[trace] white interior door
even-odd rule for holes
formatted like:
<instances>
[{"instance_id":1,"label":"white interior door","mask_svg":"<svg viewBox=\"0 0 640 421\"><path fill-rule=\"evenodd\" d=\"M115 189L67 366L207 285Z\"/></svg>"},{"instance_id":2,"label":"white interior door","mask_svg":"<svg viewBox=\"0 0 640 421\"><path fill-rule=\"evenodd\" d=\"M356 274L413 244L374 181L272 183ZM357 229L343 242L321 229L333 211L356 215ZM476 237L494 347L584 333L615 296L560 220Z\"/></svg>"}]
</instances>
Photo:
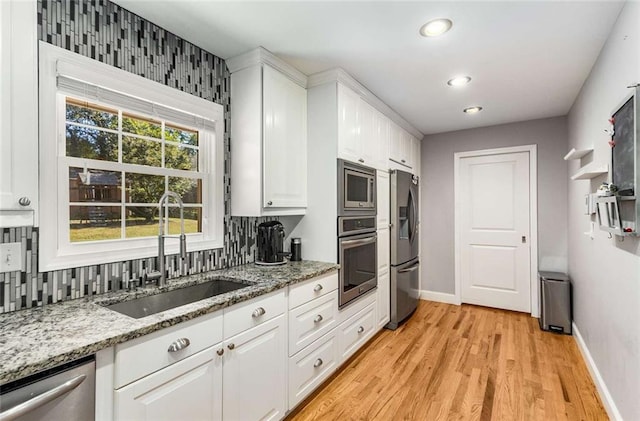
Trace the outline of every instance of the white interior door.
<instances>
[{"instance_id":1,"label":"white interior door","mask_svg":"<svg viewBox=\"0 0 640 421\"><path fill-rule=\"evenodd\" d=\"M461 302L518 311L531 312L530 289L531 284L530 237L530 190L529 151L489 155L462 157L459 164L458 204L460 235L460 256Z\"/></svg>"}]
</instances>

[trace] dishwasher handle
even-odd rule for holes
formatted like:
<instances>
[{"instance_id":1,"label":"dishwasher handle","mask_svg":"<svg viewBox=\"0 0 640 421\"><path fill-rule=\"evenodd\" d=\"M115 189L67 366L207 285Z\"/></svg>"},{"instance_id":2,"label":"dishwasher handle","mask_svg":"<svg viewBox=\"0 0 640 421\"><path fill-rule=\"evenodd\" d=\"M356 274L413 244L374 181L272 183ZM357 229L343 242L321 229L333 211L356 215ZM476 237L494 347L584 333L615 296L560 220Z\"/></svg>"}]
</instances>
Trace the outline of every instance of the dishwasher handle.
<instances>
[{"instance_id":1,"label":"dishwasher handle","mask_svg":"<svg viewBox=\"0 0 640 421\"><path fill-rule=\"evenodd\" d=\"M77 387L86 379L86 375L82 374L69 380L58 386L31 399L9 409L0 413L0 421L12 421L38 408L71 391Z\"/></svg>"}]
</instances>

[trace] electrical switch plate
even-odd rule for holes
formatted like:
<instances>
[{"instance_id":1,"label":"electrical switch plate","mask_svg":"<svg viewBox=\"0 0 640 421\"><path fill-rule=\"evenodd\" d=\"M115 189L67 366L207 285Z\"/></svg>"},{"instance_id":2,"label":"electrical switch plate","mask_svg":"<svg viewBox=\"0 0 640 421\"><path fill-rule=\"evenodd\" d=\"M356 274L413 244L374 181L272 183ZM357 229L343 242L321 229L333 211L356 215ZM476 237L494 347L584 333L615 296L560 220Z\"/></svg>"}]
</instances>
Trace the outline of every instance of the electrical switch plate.
<instances>
[{"instance_id":1,"label":"electrical switch plate","mask_svg":"<svg viewBox=\"0 0 640 421\"><path fill-rule=\"evenodd\" d=\"M22 271L22 250L21 243L17 242L15 243L10 243L0 244L0 272Z\"/></svg>"}]
</instances>

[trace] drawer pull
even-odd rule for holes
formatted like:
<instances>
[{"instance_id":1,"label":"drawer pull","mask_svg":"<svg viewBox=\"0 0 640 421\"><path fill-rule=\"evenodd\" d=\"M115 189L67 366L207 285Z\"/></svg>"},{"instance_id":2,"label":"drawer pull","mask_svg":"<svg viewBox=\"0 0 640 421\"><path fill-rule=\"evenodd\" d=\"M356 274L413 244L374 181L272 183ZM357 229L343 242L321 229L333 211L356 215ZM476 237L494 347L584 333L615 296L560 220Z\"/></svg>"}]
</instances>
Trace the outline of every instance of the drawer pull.
<instances>
[{"instance_id":1,"label":"drawer pull","mask_svg":"<svg viewBox=\"0 0 640 421\"><path fill-rule=\"evenodd\" d=\"M316 292L318 292L322 290L323 288L324 287L320 284L318 284L314 287L313 291Z\"/></svg>"},{"instance_id":2,"label":"drawer pull","mask_svg":"<svg viewBox=\"0 0 640 421\"><path fill-rule=\"evenodd\" d=\"M313 366L314 368L318 368L319 367L323 364L323 360L319 358L319 359L316 360Z\"/></svg>"},{"instance_id":3,"label":"drawer pull","mask_svg":"<svg viewBox=\"0 0 640 421\"><path fill-rule=\"evenodd\" d=\"M25 207L30 205L31 204L31 200L27 197L20 197L18 201L19 205Z\"/></svg>"},{"instance_id":4,"label":"drawer pull","mask_svg":"<svg viewBox=\"0 0 640 421\"><path fill-rule=\"evenodd\" d=\"M187 338L180 338L175 341L169 346L168 351L169 352L176 352L181 350L184 349L190 345L190 340Z\"/></svg>"},{"instance_id":5,"label":"drawer pull","mask_svg":"<svg viewBox=\"0 0 640 421\"><path fill-rule=\"evenodd\" d=\"M253 311L252 316L253 318L257 318L265 314L266 312L264 308L263 307L259 307Z\"/></svg>"},{"instance_id":6,"label":"drawer pull","mask_svg":"<svg viewBox=\"0 0 640 421\"><path fill-rule=\"evenodd\" d=\"M364 332L364 330L365 330L363 326L361 326L359 327L357 332L360 334Z\"/></svg>"},{"instance_id":7,"label":"drawer pull","mask_svg":"<svg viewBox=\"0 0 640 421\"><path fill-rule=\"evenodd\" d=\"M230 343L228 346L229 351L230 350L233 350L235 348L235 344L234 343Z\"/></svg>"},{"instance_id":8,"label":"drawer pull","mask_svg":"<svg viewBox=\"0 0 640 421\"><path fill-rule=\"evenodd\" d=\"M313 319L314 323L320 323L323 319L322 315L318 315Z\"/></svg>"},{"instance_id":9,"label":"drawer pull","mask_svg":"<svg viewBox=\"0 0 640 421\"><path fill-rule=\"evenodd\" d=\"M224 348L221 348L216 351L217 355L222 356L224 353Z\"/></svg>"}]
</instances>

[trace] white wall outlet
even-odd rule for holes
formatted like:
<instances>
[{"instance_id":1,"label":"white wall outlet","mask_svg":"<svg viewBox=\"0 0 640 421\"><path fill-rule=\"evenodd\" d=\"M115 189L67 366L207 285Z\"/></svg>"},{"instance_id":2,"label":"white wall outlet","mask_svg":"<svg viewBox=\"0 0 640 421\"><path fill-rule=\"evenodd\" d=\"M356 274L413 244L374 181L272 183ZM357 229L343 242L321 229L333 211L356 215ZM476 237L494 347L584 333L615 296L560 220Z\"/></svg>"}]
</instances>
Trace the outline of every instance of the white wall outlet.
<instances>
[{"instance_id":1,"label":"white wall outlet","mask_svg":"<svg viewBox=\"0 0 640 421\"><path fill-rule=\"evenodd\" d=\"M21 271L23 266L22 249L22 245L18 242L10 243L0 244L0 272L4 272Z\"/></svg>"}]
</instances>

